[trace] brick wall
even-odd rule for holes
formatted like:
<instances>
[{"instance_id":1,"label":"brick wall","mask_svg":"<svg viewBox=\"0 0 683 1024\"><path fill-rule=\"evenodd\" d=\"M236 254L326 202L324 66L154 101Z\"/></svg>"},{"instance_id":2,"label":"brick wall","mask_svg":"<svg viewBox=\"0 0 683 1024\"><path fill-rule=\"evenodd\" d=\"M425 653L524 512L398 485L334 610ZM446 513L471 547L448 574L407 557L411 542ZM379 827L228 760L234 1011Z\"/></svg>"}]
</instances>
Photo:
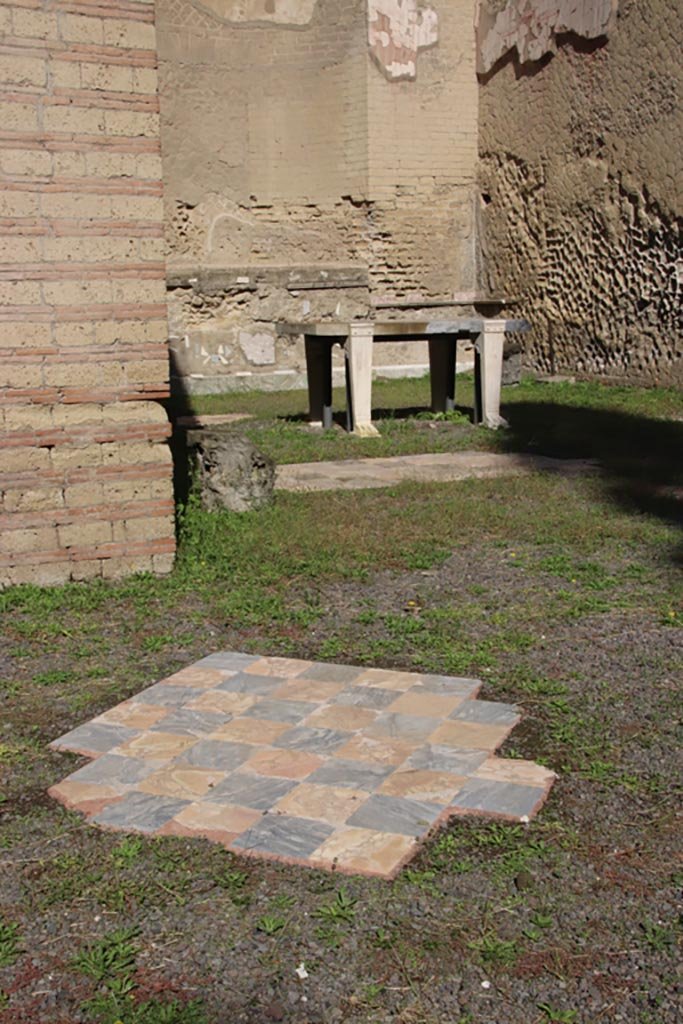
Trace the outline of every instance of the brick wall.
<instances>
[{"instance_id":1,"label":"brick wall","mask_svg":"<svg viewBox=\"0 0 683 1024\"><path fill-rule=\"evenodd\" d=\"M166 441L169 431L166 414L156 400L167 396L168 364L154 11L151 2L70 2L66 0L18 0L0 6L0 585L24 582L52 583L146 570L169 571L174 551L171 456Z\"/></svg>"},{"instance_id":2,"label":"brick wall","mask_svg":"<svg viewBox=\"0 0 683 1024\"><path fill-rule=\"evenodd\" d=\"M411 0L247 0L157 0L167 238L169 243L171 349L178 389L197 391L302 386L305 361L302 341L276 335L277 320L352 319L373 316L376 302L400 304L390 315L412 317L415 311L401 312L401 302L446 300L456 292L472 291L476 281L474 186L476 177L478 92L475 65L473 0L436 0L431 5ZM425 372L427 347L386 345L376 349L375 368L388 373Z\"/></svg>"}]
</instances>

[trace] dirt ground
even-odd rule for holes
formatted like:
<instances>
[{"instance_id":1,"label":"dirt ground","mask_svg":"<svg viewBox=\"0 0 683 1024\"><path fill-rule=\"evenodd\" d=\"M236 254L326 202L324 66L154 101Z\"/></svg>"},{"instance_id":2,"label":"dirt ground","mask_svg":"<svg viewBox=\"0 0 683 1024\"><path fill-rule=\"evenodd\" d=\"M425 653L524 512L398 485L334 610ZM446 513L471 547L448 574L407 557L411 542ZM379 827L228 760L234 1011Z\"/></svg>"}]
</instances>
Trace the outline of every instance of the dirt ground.
<instances>
[{"instance_id":1,"label":"dirt ground","mask_svg":"<svg viewBox=\"0 0 683 1024\"><path fill-rule=\"evenodd\" d=\"M505 746L506 753L541 760L560 773L550 801L529 827L461 818L431 839L415 862L391 883L239 860L202 841L144 839L98 832L46 798L45 787L77 767L78 759L45 751L45 742L141 686L121 675L134 661L114 652L126 646L126 601L109 615L101 686L95 674L80 708L67 681L79 664L79 615L61 615L50 654L36 636L21 636L22 615L11 616L1 641L4 715L0 736L5 785L0 812L0 902L6 930L0 933L0 987L5 994L2 1024L73 1024L78 1021L207 1021L216 1024L365 1022L419 1024L528 1024L535 1021L673 1023L680 1019L680 834L676 828L676 784L681 780L676 717L680 711L681 629L669 623L658 596L671 567L641 551L603 563L568 563L535 544L459 546L441 564L405 571L377 570L357 579L323 580L289 596L293 606L317 603L324 612L292 642L297 654L341 660L476 671L486 681L483 697L517 701L526 715ZM213 648L284 649L257 626L250 630L203 618L201 601L190 596L179 605L156 611L155 634L173 638L160 653L142 645L136 665L140 677L159 677ZM132 927L135 1005L149 1004L151 1016L138 1018L107 997L83 1010L83 1002L110 988L74 958L113 930ZM14 956L7 955L9 922L16 926Z\"/></svg>"}]
</instances>

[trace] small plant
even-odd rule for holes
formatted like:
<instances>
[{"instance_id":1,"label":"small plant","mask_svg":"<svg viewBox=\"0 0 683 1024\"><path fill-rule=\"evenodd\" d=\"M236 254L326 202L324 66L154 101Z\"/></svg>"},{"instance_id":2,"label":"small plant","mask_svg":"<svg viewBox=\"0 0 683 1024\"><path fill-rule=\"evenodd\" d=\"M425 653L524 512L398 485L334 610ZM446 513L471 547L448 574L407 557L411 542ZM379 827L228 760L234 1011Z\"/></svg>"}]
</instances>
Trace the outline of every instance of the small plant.
<instances>
[{"instance_id":1,"label":"small plant","mask_svg":"<svg viewBox=\"0 0 683 1024\"><path fill-rule=\"evenodd\" d=\"M296 900L294 896L284 893L280 893L271 900L273 906L281 910L288 910L295 904Z\"/></svg>"},{"instance_id":2,"label":"small plant","mask_svg":"<svg viewBox=\"0 0 683 1024\"><path fill-rule=\"evenodd\" d=\"M33 677L33 681L36 685L43 686L55 686L67 683L73 677L70 672L59 670L52 670L37 674Z\"/></svg>"},{"instance_id":3,"label":"small plant","mask_svg":"<svg viewBox=\"0 0 683 1024\"><path fill-rule=\"evenodd\" d=\"M496 823L493 824L475 833L473 839L475 844L482 847L488 847L500 849L509 846L512 841L521 837L523 833L523 826L507 826Z\"/></svg>"},{"instance_id":4,"label":"small plant","mask_svg":"<svg viewBox=\"0 0 683 1024\"><path fill-rule=\"evenodd\" d=\"M20 952L19 941L19 925L0 919L0 968L12 965L16 960Z\"/></svg>"},{"instance_id":5,"label":"small plant","mask_svg":"<svg viewBox=\"0 0 683 1024\"><path fill-rule=\"evenodd\" d=\"M331 903L323 906L316 911L315 916L327 921L334 922L342 922L349 923L353 922L355 915L355 905L357 900L349 895L343 888L337 892L335 900Z\"/></svg>"},{"instance_id":6,"label":"small plant","mask_svg":"<svg viewBox=\"0 0 683 1024\"><path fill-rule=\"evenodd\" d=\"M237 906L246 906L249 902L250 897L248 893L244 891L249 877L247 873L239 870L222 871L214 876L214 883L228 893L233 903Z\"/></svg>"},{"instance_id":7,"label":"small plant","mask_svg":"<svg viewBox=\"0 0 683 1024\"><path fill-rule=\"evenodd\" d=\"M370 982L365 987L362 998L365 1003L371 1007L377 1004L380 996L384 990L384 986L382 984L374 982Z\"/></svg>"},{"instance_id":8,"label":"small plant","mask_svg":"<svg viewBox=\"0 0 683 1024\"><path fill-rule=\"evenodd\" d=\"M645 921L641 926L644 934L644 938L647 945L656 952L665 952L674 945L674 935L671 929L668 928L659 922Z\"/></svg>"},{"instance_id":9,"label":"small plant","mask_svg":"<svg viewBox=\"0 0 683 1024\"><path fill-rule=\"evenodd\" d=\"M389 932L382 928L377 928L374 934L373 943L378 949L389 949L392 944L392 939Z\"/></svg>"},{"instance_id":10,"label":"small plant","mask_svg":"<svg viewBox=\"0 0 683 1024\"><path fill-rule=\"evenodd\" d=\"M436 870L419 870L406 868L403 877L406 883L413 885L426 891L435 892L435 887L433 882L437 875Z\"/></svg>"},{"instance_id":11,"label":"small plant","mask_svg":"<svg viewBox=\"0 0 683 1024\"><path fill-rule=\"evenodd\" d=\"M123 839L112 852L111 856L114 866L118 869L122 869L128 866L138 859L142 852L144 844L141 838L133 836Z\"/></svg>"},{"instance_id":12,"label":"small plant","mask_svg":"<svg viewBox=\"0 0 683 1024\"><path fill-rule=\"evenodd\" d=\"M561 1010L553 1007L547 1003L542 1003L537 1006L553 1024L573 1024L576 1020L578 1015L576 1010Z\"/></svg>"},{"instance_id":13,"label":"small plant","mask_svg":"<svg viewBox=\"0 0 683 1024\"><path fill-rule=\"evenodd\" d=\"M482 938L469 943L469 947L477 952L484 963L505 966L511 965L516 961L518 953L516 942L512 940L502 940L495 933L491 932L482 936Z\"/></svg>"},{"instance_id":14,"label":"small plant","mask_svg":"<svg viewBox=\"0 0 683 1024\"><path fill-rule=\"evenodd\" d=\"M173 642L173 637L167 633L163 635L153 635L145 637L142 643L143 648L150 653L155 653L160 651Z\"/></svg>"},{"instance_id":15,"label":"small plant","mask_svg":"<svg viewBox=\"0 0 683 1024\"><path fill-rule=\"evenodd\" d=\"M275 935L284 929L286 925L286 919L270 914L264 914L258 921L256 925L257 930L269 936Z\"/></svg>"},{"instance_id":16,"label":"small plant","mask_svg":"<svg viewBox=\"0 0 683 1024\"><path fill-rule=\"evenodd\" d=\"M131 975L135 967L135 959L140 947L137 941L140 931L138 927L115 930L75 957L72 963L75 969L99 982L109 985Z\"/></svg>"}]
</instances>

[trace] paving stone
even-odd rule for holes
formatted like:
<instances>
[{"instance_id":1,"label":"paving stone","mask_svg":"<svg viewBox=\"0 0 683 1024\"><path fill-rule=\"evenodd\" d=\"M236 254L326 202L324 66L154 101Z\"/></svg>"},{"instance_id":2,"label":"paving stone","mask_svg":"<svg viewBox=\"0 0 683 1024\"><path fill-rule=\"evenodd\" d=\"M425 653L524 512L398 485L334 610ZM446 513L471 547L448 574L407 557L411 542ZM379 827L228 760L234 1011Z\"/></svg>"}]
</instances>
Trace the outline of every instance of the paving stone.
<instances>
[{"instance_id":1,"label":"paving stone","mask_svg":"<svg viewBox=\"0 0 683 1024\"><path fill-rule=\"evenodd\" d=\"M513 783L499 782L483 779L470 779L465 783L453 802L454 808L498 814L514 818L530 817L535 811L546 795L545 789Z\"/></svg>"},{"instance_id":2,"label":"paving stone","mask_svg":"<svg viewBox=\"0 0 683 1024\"><path fill-rule=\"evenodd\" d=\"M381 736L418 741L426 739L440 724L440 719L388 712L380 713L372 724L365 731L368 735Z\"/></svg>"},{"instance_id":3,"label":"paving stone","mask_svg":"<svg viewBox=\"0 0 683 1024\"><path fill-rule=\"evenodd\" d=\"M296 749L319 754L330 754L350 738L348 733L329 729L298 726L284 733L272 744L277 747Z\"/></svg>"},{"instance_id":4,"label":"paving stone","mask_svg":"<svg viewBox=\"0 0 683 1024\"><path fill-rule=\"evenodd\" d=\"M205 797L210 803L233 804L261 811L269 810L278 800L299 783L293 780L260 776L239 772L235 772L214 787L210 794Z\"/></svg>"},{"instance_id":5,"label":"paving stone","mask_svg":"<svg viewBox=\"0 0 683 1024\"><path fill-rule=\"evenodd\" d=\"M299 678L313 679L328 682L334 682L343 684L352 683L364 671L361 667L336 664L314 663L311 667L302 674Z\"/></svg>"},{"instance_id":6,"label":"paving stone","mask_svg":"<svg viewBox=\"0 0 683 1024\"><path fill-rule=\"evenodd\" d=\"M72 780L84 783L100 783L113 786L131 786L143 780L158 770L158 765L151 761L112 754L105 754L74 772L68 777Z\"/></svg>"},{"instance_id":7,"label":"paving stone","mask_svg":"<svg viewBox=\"0 0 683 1024\"><path fill-rule=\"evenodd\" d=\"M189 802L185 800L156 796L135 791L128 794L119 802L108 806L93 818L96 823L107 826L149 833L154 832L181 811Z\"/></svg>"},{"instance_id":8,"label":"paving stone","mask_svg":"<svg viewBox=\"0 0 683 1024\"><path fill-rule=\"evenodd\" d=\"M302 859L308 858L334 831L333 826L317 821L283 815L267 814L257 823L236 839L233 844L234 849L273 855L279 857Z\"/></svg>"},{"instance_id":9,"label":"paving stone","mask_svg":"<svg viewBox=\"0 0 683 1024\"><path fill-rule=\"evenodd\" d=\"M55 749L63 749L81 753L105 753L130 740L138 735L138 731L121 725L107 724L97 724L92 722L83 725L62 736L50 745Z\"/></svg>"},{"instance_id":10,"label":"paving stone","mask_svg":"<svg viewBox=\"0 0 683 1024\"><path fill-rule=\"evenodd\" d=\"M217 686L216 691L258 696L268 695L288 681L285 677L260 676L244 673L240 673Z\"/></svg>"},{"instance_id":11,"label":"paving stone","mask_svg":"<svg viewBox=\"0 0 683 1024\"><path fill-rule=\"evenodd\" d=\"M159 723L151 727L151 731L161 731L184 735L195 735L199 736L214 731L230 720L230 715L225 713L196 710L183 708L171 712Z\"/></svg>"},{"instance_id":12,"label":"paving stone","mask_svg":"<svg viewBox=\"0 0 683 1024\"><path fill-rule=\"evenodd\" d=\"M311 856L311 862L320 867L375 875L386 878L394 875L406 859L417 850L417 844L412 837L347 826L339 827Z\"/></svg>"},{"instance_id":13,"label":"paving stone","mask_svg":"<svg viewBox=\"0 0 683 1024\"><path fill-rule=\"evenodd\" d=\"M370 797L348 821L349 825L367 828L377 831L395 833L413 836L419 836L425 833L443 811L443 807L429 802L375 794Z\"/></svg>"},{"instance_id":14,"label":"paving stone","mask_svg":"<svg viewBox=\"0 0 683 1024\"><path fill-rule=\"evenodd\" d=\"M468 775L474 772L486 761L487 754L484 750L461 749L451 747L428 744L414 751L406 761L406 767L441 772L447 772L457 775Z\"/></svg>"},{"instance_id":15,"label":"paving stone","mask_svg":"<svg viewBox=\"0 0 683 1024\"><path fill-rule=\"evenodd\" d=\"M273 809L274 813L280 813L299 818L326 822L334 826L342 825L369 797L367 792L346 787L335 787L313 784L308 781L300 784L279 800Z\"/></svg>"},{"instance_id":16,"label":"paving stone","mask_svg":"<svg viewBox=\"0 0 683 1024\"><path fill-rule=\"evenodd\" d=\"M513 706L474 699L481 685L477 680L228 652L220 652L174 674L54 742L53 746L85 753L95 759L50 789L51 796L103 826L160 835L203 836L241 854L290 858L330 869L393 877L441 815L478 813L526 820L538 811L554 780L554 773L532 762L499 757L494 753L519 718Z\"/></svg>"},{"instance_id":17,"label":"paving stone","mask_svg":"<svg viewBox=\"0 0 683 1024\"><path fill-rule=\"evenodd\" d=\"M136 702L169 707L181 708L188 702L198 697L198 692L196 688L170 685L163 683L158 683L136 694Z\"/></svg>"},{"instance_id":18,"label":"paving stone","mask_svg":"<svg viewBox=\"0 0 683 1024\"><path fill-rule=\"evenodd\" d=\"M199 741L183 753L182 764L205 768L213 768L226 771L233 770L242 764L253 752L253 747L249 745L220 740L211 740L207 739Z\"/></svg>"},{"instance_id":19,"label":"paving stone","mask_svg":"<svg viewBox=\"0 0 683 1024\"><path fill-rule=\"evenodd\" d=\"M317 705L302 701L289 701L270 699L265 699L246 710L244 716L280 722L296 723L316 709Z\"/></svg>"},{"instance_id":20,"label":"paving stone","mask_svg":"<svg viewBox=\"0 0 683 1024\"><path fill-rule=\"evenodd\" d=\"M515 706L501 703L477 700L466 700L455 709L450 715L450 719L475 722L486 724L493 724L514 725L519 719L519 711Z\"/></svg>"},{"instance_id":21,"label":"paving stone","mask_svg":"<svg viewBox=\"0 0 683 1024\"><path fill-rule=\"evenodd\" d=\"M230 671L241 671L260 659L259 655L250 655L238 652L219 652L208 656L195 663L193 667L198 668L223 669Z\"/></svg>"},{"instance_id":22,"label":"paving stone","mask_svg":"<svg viewBox=\"0 0 683 1024\"><path fill-rule=\"evenodd\" d=\"M375 790L393 770L392 766L350 760L334 759L329 759L307 778L309 782L331 785L337 787L347 787L369 791Z\"/></svg>"},{"instance_id":23,"label":"paving stone","mask_svg":"<svg viewBox=\"0 0 683 1024\"><path fill-rule=\"evenodd\" d=\"M395 691L368 687L356 687L358 688L344 690L335 696L334 703L345 705L359 706L379 710L384 709L395 700L397 695Z\"/></svg>"},{"instance_id":24,"label":"paving stone","mask_svg":"<svg viewBox=\"0 0 683 1024\"><path fill-rule=\"evenodd\" d=\"M252 748L254 752L245 765L245 770L253 771L264 776L275 776L290 779L302 780L308 776L324 762L322 756L306 751L290 749L279 749L272 747Z\"/></svg>"},{"instance_id":25,"label":"paving stone","mask_svg":"<svg viewBox=\"0 0 683 1024\"><path fill-rule=\"evenodd\" d=\"M420 678L420 685L431 693L445 695L457 694L467 698L472 697L478 693L482 685L481 681L468 678L453 677L437 675L426 675Z\"/></svg>"}]
</instances>

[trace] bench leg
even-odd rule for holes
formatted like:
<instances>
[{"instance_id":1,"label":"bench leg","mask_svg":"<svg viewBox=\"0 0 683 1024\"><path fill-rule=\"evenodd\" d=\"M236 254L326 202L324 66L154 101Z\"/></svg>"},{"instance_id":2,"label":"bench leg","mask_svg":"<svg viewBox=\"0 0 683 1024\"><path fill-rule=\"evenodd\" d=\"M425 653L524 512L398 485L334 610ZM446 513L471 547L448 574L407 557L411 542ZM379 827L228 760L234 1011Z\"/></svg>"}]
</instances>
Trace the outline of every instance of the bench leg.
<instances>
[{"instance_id":1,"label":"bench leg","mask_svg":"<svg viewBox=\"0 0 683 1024\"><path fill-rule=\"evenodd\" d=\"M305 335L305 349L309 405L309 420L312 425L328 429L332 427L332 368L331 357L332 343L329 339L321 338L311 335Z\"/></svg>"},{"instance_id":2,"label":"bench leg","mask_svg":"<svg viewBox=\"0 0 683 1024\"><path fill-rule=\"evenodd\" d=\"M506 320L484 320L483 329L475 341L475 423L480 423L492 429L508 425L500 414L500 404L505 326Z\"/></svg>"},{"instance_id":3,"label":"bench leg","mask_svg":"<svg viewBox=\"0 0 683 1024\"><path fill-rule=\"evenodd\" d=\"M428 339L431 398L431 407L433 412L451 412L455 407L455 383L457 338L443 336Z\"/></svg>"},{"instance_id":4,"label":"bench leg","mask_svg":"<svg viewBox=\"0 0 683 1024\"><path fill-rule=\"evenodd\" d=\"M371 421L372 371L373 324L368 322L357 322L351 324L345 348L347 381L347 393L350 397L350 414L347 418L352 432L359 436L372 436L378 433Z\"/></svg>"}]
</instances>

